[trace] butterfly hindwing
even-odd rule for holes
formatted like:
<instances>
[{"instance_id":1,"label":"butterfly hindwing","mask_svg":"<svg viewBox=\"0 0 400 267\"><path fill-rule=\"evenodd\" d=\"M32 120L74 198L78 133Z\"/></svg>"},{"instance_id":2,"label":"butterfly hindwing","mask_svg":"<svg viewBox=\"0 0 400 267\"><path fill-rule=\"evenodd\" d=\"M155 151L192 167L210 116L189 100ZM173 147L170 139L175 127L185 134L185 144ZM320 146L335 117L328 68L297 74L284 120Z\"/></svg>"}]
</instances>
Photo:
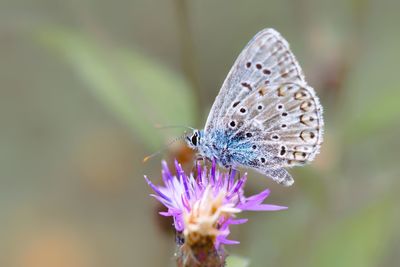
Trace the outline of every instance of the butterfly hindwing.
<instances>
[{"instance_id":1,"label":"butterfly hindwing","mask_svg":"<svg viewBox=\"0 0 400 267\"><path fill-rule=\"evenodd\" d=\"M284 83L286 84L262 86L244 98L240 104L229 108L223 124L230 126L234 122L237 127L229 127L232 132L246 136L244 142L248 142L250 146L255 147L253 154L260 159L264 157L268 158L265 163L254 167L261 170L265 167L273 168L300 165L312 160L318 152L322 141L322 129L323 125L322 112L322 108L314 91L310 86L304 84L294 83ZM266 151L270 153L266 156ZM271 162L275 164L271 167Z\"/></svg>"}]
</instances>

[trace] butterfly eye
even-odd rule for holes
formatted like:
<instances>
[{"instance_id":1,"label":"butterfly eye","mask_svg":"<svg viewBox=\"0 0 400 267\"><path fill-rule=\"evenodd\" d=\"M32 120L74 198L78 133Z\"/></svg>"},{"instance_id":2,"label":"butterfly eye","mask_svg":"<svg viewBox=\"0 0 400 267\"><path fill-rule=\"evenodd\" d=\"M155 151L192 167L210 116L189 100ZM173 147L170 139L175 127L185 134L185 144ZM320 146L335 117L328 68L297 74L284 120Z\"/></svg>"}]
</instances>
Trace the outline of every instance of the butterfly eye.
<instances>
[{"instance_id":1,"label":"butterfly eye","mask_svg":"<svg viewBox=\"0 0 400 267\"><path fill-rule=\"evenodd\" d=\"M192 144L195 146L197 146L197 134L194 134L191 139Z\"/></svg>"}]
</instances>

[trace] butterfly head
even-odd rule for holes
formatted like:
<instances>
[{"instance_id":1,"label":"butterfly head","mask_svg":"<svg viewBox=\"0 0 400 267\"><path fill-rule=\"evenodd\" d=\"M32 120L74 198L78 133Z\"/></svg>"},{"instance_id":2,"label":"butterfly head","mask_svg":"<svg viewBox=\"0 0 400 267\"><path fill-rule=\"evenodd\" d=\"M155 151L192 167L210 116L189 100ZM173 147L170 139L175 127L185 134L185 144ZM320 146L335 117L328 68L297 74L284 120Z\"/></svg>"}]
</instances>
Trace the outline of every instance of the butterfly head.
<instances>
[{"instance_id":1,"label":"butterfly head","mask_svg":"<svg viewBox=\"0 0 400 267\"><path fill-rule=\"evenodd\" d=\"M185 136L185 140L187 144L190 148L195 149L200 145L201 139L203 135L203 132L199 130L195 129L194 129L192 133L188 135Z\"/></svg>"}]
</instances>

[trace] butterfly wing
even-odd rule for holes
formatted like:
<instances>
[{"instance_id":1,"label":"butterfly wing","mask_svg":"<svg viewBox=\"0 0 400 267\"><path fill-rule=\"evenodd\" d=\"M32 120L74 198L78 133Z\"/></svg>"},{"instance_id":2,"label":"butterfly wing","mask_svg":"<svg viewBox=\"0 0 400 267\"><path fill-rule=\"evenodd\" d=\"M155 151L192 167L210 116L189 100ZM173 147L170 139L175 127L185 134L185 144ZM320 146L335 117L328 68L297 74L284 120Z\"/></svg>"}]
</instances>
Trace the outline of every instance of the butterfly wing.
<instances>
[{"instance_id":1,"label":"butterfly wing","mask_svg":"<svg viewBox=\"0 0 400 267\"><path fill-rule=\"evenodd\" d=\"M289 47L287 42L278 32L273 29L264 29L253 37L240 54L231 69L221 88L219 93L216 98L209 114L205 127L206 132L220 125L220 121L224 116L229 106L245 97L261 85L270 84L275 84L293 81L300 82L305 82L302 71Z\"/></svg>"},{"instance_id":2,"label":"butterfly wing","mask_svg":"<svg viewBox=\"0 0 400 267\"><path fill-rule=\"evenodd\" d=\"M289 167L305 164L313 159L319 151L322 141L323 127L322 108L316 95L314 89L304 83L289 82L284 84L268 85L262 85L253 92L242 99L238 105L229 107L226 115L223 119L221 125L229 125L229 134L235 140L240 140L234 147L243 148L243 144L247 145L246 154L250 156L251 167L281 183L289 185L294 181L283 167ZM242 162L238 157L236 164L245 166L247 162ZM234 121L235 127L231 126Z\"/></svg>"},{"instance_id":3,"label":"butterfly wing","mask_svg":"<svg viewBox=\"0 0 400 267\"><path fill-rule=\"evenodd\" d=\"M322 108L313 88L307 85L300 67L287 42L279 33L272 29L265 29L258 33L248 44L241 53L229 73L213 105L205 127L205 132L210 132L217 129L226 131L232 140L236 140L232 148L232 153L240 156L232 157L232 165L250 167L272 178L278 182L289 186L294 182L290 174L283 168L304 164L312 160L318 152L322 141L323 123Z\"/></svg>"}]
</instances>

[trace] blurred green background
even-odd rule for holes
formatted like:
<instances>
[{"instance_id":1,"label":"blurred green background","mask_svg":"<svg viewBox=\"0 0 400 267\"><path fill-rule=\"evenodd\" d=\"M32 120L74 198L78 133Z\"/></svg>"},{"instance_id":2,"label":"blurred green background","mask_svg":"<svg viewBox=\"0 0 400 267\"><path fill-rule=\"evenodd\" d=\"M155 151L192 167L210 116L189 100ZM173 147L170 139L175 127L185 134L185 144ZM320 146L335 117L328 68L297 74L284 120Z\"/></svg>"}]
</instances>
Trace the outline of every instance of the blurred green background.
<instances>
[{"instance_id":1,"label":"blurred green background","mask_svg":"<svg viewBox=\"0 0 400 267\"><path fill-rule=\"evenodd\" d=\"M289 206L289 210L275 213L249 213L240 215L251 219L246 225L233 227L232 238L240 240L242 244L228 248L231 253L249 258L252 266L336 266L347 267L398 266L400 260L399 195L400 105L399 64L400 60L399 1L345 0L334 1L300 0L266 1L244 0L146 0L116 1L0 0L0 222L0 267L48 267L173 266L174 237L167 222L156 214L158 207L143 179L143 173L158 183L160 175L160 156L143 165L143 157L163 147L168 141L181 134L182 130L156 130L154 124L179 124L202 127L214 98L237 55L255 33L266 27L274 27L288 39L303 68L309 82L317 91L325 110L326 131L321 153L310 166L290 170L297 182L290 188L283 188L251 171L246 189L249 195L269 186L272 190L271 203ZM163 154L163 158L188 158L187 150L177 144Z\"/></svg>"}]
</instances>

